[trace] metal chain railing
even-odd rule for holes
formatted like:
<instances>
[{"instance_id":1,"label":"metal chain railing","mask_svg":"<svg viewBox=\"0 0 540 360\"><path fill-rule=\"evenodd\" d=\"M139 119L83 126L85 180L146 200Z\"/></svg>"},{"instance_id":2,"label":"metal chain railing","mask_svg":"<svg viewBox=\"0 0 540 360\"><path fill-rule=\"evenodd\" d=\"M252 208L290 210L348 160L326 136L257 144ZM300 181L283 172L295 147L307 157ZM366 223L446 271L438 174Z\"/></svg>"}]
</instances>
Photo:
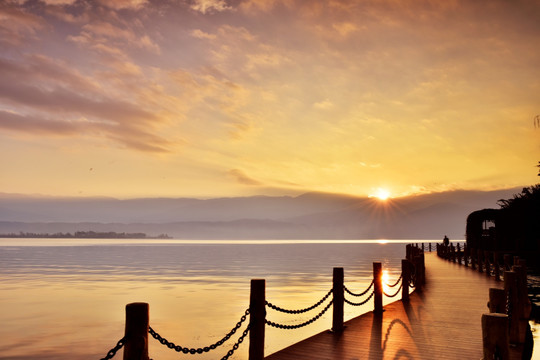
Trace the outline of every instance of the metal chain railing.
<instances>
[{"instance_id":1,"label":"metal chain railing","mask_svg":"<svg viewBox=\"0 0 540 360\"><path fill-rule=\"evenodd\" d=\"M391 288L392 288L398 285L400 282L402 278L402 274L400 274L399 278L397 280L394 284L391 285L386 283L385 285Z\"/></svg>"},{"instance_id":2,"label":"metal chain railing","mask_svg":"<svg viewBox=\"0 0 540 360\"><path fill-rule=\"evenodd\" d=\"M290 314L299 314L307 312L312 310L318 307L333 293L333 289L330 289L326 295L319 301L313 305L309 307L304 309L294 310L290 310L282 308L271 303L267 301L266 300L265 305L276 311L285 313Z\"/></svg>"},{"instance_id":3,"label":"metal chain railing","mask_svg":"<svg viewBox=\"0 0 540 360\"><path fill-rule=\"evenodd\" d=\"M149 327L149 333L157 340L163 345L180 353L181 352L185 354L201 354L215 349L220 346L225 342L230 339L231 336L235 334L250 313L248 308L243 315L240 320L230 332L217 342L211 345L201 348L189 348L174 344L174 343L169 341L153 330L152 327Z\"/></svg>"},{"instance_id":4,"label":"metal chain railing","mask_svg":"<svg viewBox=\"0 0 540 360\"><path fill-rule=\"evenodd\" d=\"M116 355L117 351L121 349L124 345L125 341L125 337L124 337L117 342L116 346L109 351L106 356L99 360L109 360L113 358Z\"/></svg>"},{"instance_id":5,"label":"metal chain railing","mask_svg":"<svg viewBox=\"0 0 540 360\"><path fill-rule=\"evenodd\" d=\"M320 318L329 308L333 303L332 299L321 312L311 319L303 323L295 325L289 325L279 324L265 319L265 323L270 326L275 328L282 329L288 329L286 330L297 329L306 326L314 322Z\"/></svg>"},{"instance_id":6,"label":"metal chain railing","mask_svg":"<svg viewBox=\"0 0 540 360\"><path fill-rule=\"evenodd\" d=\"M401 284L397 290L393 295L390 295L383 291L383 294L388 297L391 298L392 298L398 295L403 286L403 284Z\"/></svg>"},{"instance_id":7,"label":"metal chain railing","mask_svg":"<svg viewBox=\"0 0 540 360\"><path fill-rule=\"evenodd\" d=\"M356 297L360 297L368 293L368 292L372 287L374 284L374 280L372 280L371 283L366 290L361 293L358 294L354 293L351 291L345 286L344 285L344 290L349 294L352 296Z\"/></svg>"},{"instance_id":8,"label":"metal chain railing","mask_svg":"<svg viewBox=\"0 0 540 360\"><path fill-rule=\"evenodd\" d=\"M242 335L229 351L228 351L226 355L221 358L221 360L226 360L231 356L233 355L235 351L239 348L240 345L243 341L249 332L250 328L249 323L247 327L243 332Z\"/></svg>"},{"instance_id":9,"label":"metal chain railing","mask_svg":"<svg viewBox=\"0 0 540 360\"><path fill-rule=\"evenodd\" d=\"M355 303L348 300L344 298L345 303L346 303L353 306L360 306L365 304L374 296L375 292L373 291L368 298L363 301L359 303Z\"/></svg>"}]
</instances>

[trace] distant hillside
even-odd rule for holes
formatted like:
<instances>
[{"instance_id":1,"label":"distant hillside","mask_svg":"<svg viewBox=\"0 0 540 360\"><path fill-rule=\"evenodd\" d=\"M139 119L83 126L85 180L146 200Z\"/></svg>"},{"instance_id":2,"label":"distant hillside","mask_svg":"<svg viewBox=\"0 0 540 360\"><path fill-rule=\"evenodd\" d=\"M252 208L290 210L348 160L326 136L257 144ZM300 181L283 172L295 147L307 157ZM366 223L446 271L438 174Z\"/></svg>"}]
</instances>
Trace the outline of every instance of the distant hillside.
<instances>
[{"instance_id":1,"label":"distant hillside","mask_svg":"<svg viewBox=\"0 0 540 360\"><path fill-rule=\"evenodd\" d=\"M457 191L393 199L384 203L375 199L319 193L309 193L294 197L268 197L264 196L237 198L197 199L181 198L177 199L161 198L122 200L107 198L54 198L5 195L0 194L0 233L29 232L41 232L45 233L87 231L141 232L155 234L166 233L175 238L196 239L338 239L397 238L439 239L445 234L455 239L464 239L466 217L472 211L488 207L495 208L497 200L510 197L522 189L518 188L495 192Z\"/></svg>"}]
</instances>

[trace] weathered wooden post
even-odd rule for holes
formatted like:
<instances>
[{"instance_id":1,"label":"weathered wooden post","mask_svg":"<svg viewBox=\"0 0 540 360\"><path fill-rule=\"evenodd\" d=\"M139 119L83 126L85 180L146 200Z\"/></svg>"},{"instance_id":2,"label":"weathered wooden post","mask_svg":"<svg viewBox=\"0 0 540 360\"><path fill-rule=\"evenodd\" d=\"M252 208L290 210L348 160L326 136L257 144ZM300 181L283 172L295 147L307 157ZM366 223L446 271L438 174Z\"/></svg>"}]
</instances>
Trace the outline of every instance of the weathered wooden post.
<instances>
[{"instance_id":1,"label":"weathered wooden post","mask_svg":"<svg viewBox=\"0 0 540 360\"><path fill-rule=\"evenodd\" d=\"M425 246L423 242L422 244L422 248L421 246L423 252L425 250Z\"/></svg>"},{"instance_id":2,"label":"weathered wooden post","mask_svg":"<svg viewBox=\"0 0 540 360\"><path fill-rule=\"evenodd\" d=\"M249 350L249 360L264 360L265 328L266 319L265 279L251 279L250 306L250 328L249 333L250 337Z\"/></svg>"},{"instance_id":3,"label":"weathered wooden post","mask_svg":"<svg viewBox=\"0 0 540 360\"><path fill-rule=\"evenodd\" d=\"M337 267L333 269L333 316L332 331L338 333L344 331L344 268Z\"/></svg>"},{"instance_id":4,"label":"weathered wooden post","mask_svg":"<svg viewBox=\"0 0 540 360\"><path fill-rule=\"evenodd\" d=\"M483 348L483 359L496 359L509 360L510 358L509 344L508 323L509 320L507 314L491 313L482 315L482 326Z\"/></svg>"},{"instance_id":5,"label":"weathered wooden post","mask_svg":"<svg viewBox=\"0 0 540 360\"><path fill-rule=\"evenodd\" d=\"M149 360L148 351L149 314L149 305L146 303L131 303L126 305L125 341L123 360Z\"/></svg>"},{"instance_id":6,"label":"weathered wooden post","mask_svg":"<svg viewBox=\"0 0 540 360\"><path fill-rule=\"evenodd\" d=\"M432 246L431 241L429 244L428 242L429 252L432 252Z\"/></svg>"},{"instance_id":7,"label":"weathered wooden post","mask_svg":"<svg viewBox=\"0 0 540 360\"><path fill-rule=\"evenodd\" d=\"M501 313L506 314L506 298L505 289L491 288L489 290L489 299L488 306L490 313Z\"/></svg>"},{"instance_id":8,"label":"weathered wooden post","mask_svg":"<svg viewBox=\"0 0 540 360\"><path fill-rule=\"evenodd\" d=\"M410 262L406 259L402 259L401 263L402 275L402 301L404 302L408 302L409 300L409 294L410 272Z\"/></svg>"},{"instance_id":9,"label":"weathered wooden post","mask_svg":"<svg viewBox=\"0 0 540 360\"><path fill-rule=\"evenodd\" d=\"M374 262L373 265L374 292L374 313L379 314L383 312L382 300L383 296L382 271L382 264L379 262Z\"/></svg>"}]
</instances>

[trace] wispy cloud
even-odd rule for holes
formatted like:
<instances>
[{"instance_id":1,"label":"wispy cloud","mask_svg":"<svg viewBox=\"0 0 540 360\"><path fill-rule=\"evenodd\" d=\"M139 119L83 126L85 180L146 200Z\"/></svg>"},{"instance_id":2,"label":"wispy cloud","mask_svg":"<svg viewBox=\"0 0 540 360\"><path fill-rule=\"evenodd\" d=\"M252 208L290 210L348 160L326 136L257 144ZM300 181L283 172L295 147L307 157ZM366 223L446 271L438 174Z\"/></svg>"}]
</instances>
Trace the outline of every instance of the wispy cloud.
<instances>
[{"instance_id":1,"label":"wispy cloud","mask_svg":"<svg viewBox=\"0 0 540 360\"><path fill-rule=\"evenodd\" d=\"M9 2L4 2L0 4L0 44L11 47L21 45L30 40L36 40L38 31L45 29L47 25L43 19L36 15L28 12L18 7L9 5Z\"/></svg>"},{"instance_id":2,"label":"wispy cloud","mask_svg":"<svg viewBox=\"0 0 540 360\"><path fill-rule=\"evenodd\" d=\"M245 174L245 172L239 169L232 169L229 171L229 175L233 177L236 181L244 185L255 186L259 186L263 184L259 181Z\"/></svg>"},{"instance_id":3,"label":"wispy cloud","mask_svg":"<svg viewBox=\"0 0 540 360\"><path fill-rule=\"evenodd\" d=\"M193 0L191 7L193 10L198 11L204 14L215 12L221 12L232 9L232 7L228 6L226 0Z\"/></svg>"},{"instance_id":4,"label":"wispy cloud","mask_svg":"<svg viewBox=\"0 0 540 360\"><path fill-rule=\"evenodd\" d=\"M169 142L152 134L154 125L162 121L157 116L140 105L128 101L107 97L103 88L91 78L83 76L75 70L70 70L66 64L41 56L31 56L23 65L0 58L0 76L6 81L0 82L0 99L10 107L20 107L23 113L15 113L1 112L0 125L7 129L34 134L54 134L57 130L59 135L65 136L80 132L96 136L103 132L109 138L134 149L164 152Z\"/></svg>"},{"instance_id":5,"label":"wispy cloud","mask_svg":"<svg viewBox=\"0 0 540 360\"><path fill-rule=\"evenodd\" d=\"M203 39L213 40L216 39L217 36L214 34L207 33L199 29L194 29L196 30L191 31L191 35L196 38Z\"/></svg>"}]
</instances>

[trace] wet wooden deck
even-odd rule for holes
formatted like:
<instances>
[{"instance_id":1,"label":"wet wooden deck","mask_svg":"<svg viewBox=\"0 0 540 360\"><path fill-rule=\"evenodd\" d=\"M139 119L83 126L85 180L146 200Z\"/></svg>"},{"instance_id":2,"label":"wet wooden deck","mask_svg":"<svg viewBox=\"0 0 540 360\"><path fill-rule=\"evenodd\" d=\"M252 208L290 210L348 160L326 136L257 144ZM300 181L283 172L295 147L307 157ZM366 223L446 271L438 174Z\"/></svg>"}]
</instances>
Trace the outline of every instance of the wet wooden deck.
<instances>
[{"instance_id":1,"label":"wet wooden deck","mask_svg":"<svg viewBox=\"0 0 540 360\"><path fill-rule=\"evenodd\" d=\"M436 359L471 359L478 360L482 358L482 345L481 314L488 312L487 305L490 287L502 288L504 284L466 267L439 259L435 253L427 253L425 258L426 264L426 285L422 293L412 293L408 304L398 301L386 306L383 314L378 316L370 312L348 321L344 333L334 334L328 331L321 333L266 357L269 360L292 360L307 359L312 360L417 359L431 360Z\"/></svg>"}]
</instances>

